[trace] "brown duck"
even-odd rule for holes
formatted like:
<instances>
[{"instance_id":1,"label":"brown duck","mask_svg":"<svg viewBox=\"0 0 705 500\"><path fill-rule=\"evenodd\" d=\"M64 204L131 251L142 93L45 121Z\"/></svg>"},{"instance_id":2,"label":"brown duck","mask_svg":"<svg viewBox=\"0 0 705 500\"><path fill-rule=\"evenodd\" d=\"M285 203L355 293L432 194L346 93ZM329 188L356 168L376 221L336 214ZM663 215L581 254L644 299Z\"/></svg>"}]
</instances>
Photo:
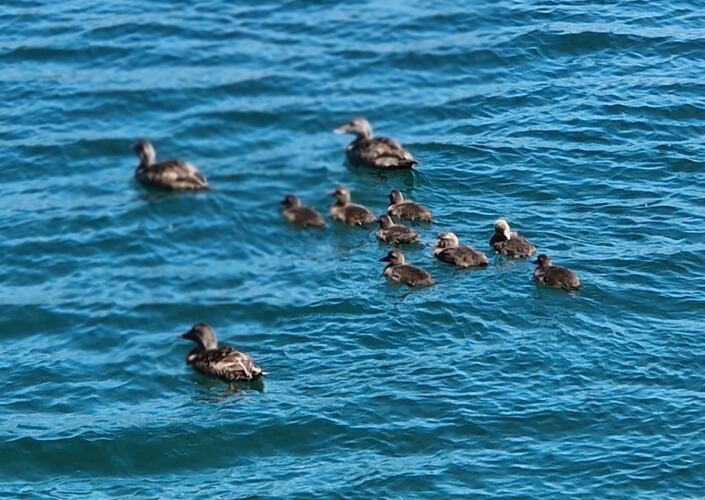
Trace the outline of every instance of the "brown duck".
<instances>
[{"instance_id":1,"label":"brown duck","mask_svg":"<svg viewBox=\"0 0 705 500\"><path fill-rule=\"evenodd\" d=\"M418 204L411 200L405 200L401 191L397 190L392 190L389 195L390 203L387 213L391 216L401 219L422 222L433 222L432 212L422 205Z\"/></svg>"},{"instance_id":2,"label":"brown duck","mask_svg":"<svg viewBox=\"0 0 705 500\"><path fill-rule=\"evenodd\" d=\"M459 267L466 268L482 266L487 266L489 263L487 256L483 253L475 250L468 246L460 246L458 236L451 232L443 232L438 235L434 251L434 256L441 261Z\"/></svg>"},{"instance_id":3,"label":"brown duck","mask_svg":"<svg viewBox=\"0 0 705 500\"><path fill-rule=\"evenodd\" d=\"M490 240L490 244L497 253L510 258L527 258L534 254L537 249L527 239L511 231L509 224L506 220L500 219L495 224L494 233Z\"/></svg>"},{"instance_id":4,"label":"brown duck","mask_svg":"<svg viewBox=\"0 0 705 500\"><path fill-rule=\"evenodd\" d=\"M144 185L174 190L199 190L208 188L207 180L194 165L180 160L169 160L156 162L156 152L151 142L146 139L141 139L132 147L139 158L140 162L135 171L135 178Z\"/></svg>"},{"instance_id":5,"label":"brown duck","mask_svg":"<svg viewBox=\"0 0 705 500\"><path fill-rule=\"evenodd\" d=\"M330 194L335 197L335 201L331 208L330 212L333 219L349 225L360 226L364 226L372 223L377 219L373 213L368 209L361 205L351 203L351 198L350 191L346 188L341 186L336 189Z\"/></svg>"},{"instance_id":6,"label":"brown duck","mask_svg":"<svg viewBox=\"0 0 705 500\"><path fill-rule=\"evenodd\" d=\"M380 227L376 234L377 238L382 242L395 245L408 244L420 241L420 238L417 232L410 228L400 224L394 224L391 218L387 215L383 215L378 219Z\"/></svg>"},{"instance_id":7,"label":"brown duck","mask_svg":"<svg viewBox=\"0 0 705 500\"><path fill-rule=\"evenodd\" d=\"M406 150L395 140L383 137L374 137L371 125L365 118L359 117L333 131L338 134L350 133L356 136L355 140L346 147L346 154L349 162L353 165L360 165L384 170L393 169L409 169L418 163L410 152Z\"/></svg>"},{"instance_id":8,"label":"brown duck","mask_svg":"<svg viewBox=\"0 0 705 500\"><path fill-rule=\"evenodd\" d=\"M231 347L223 345L219 346L213 329L207 323L197 323L187 332L181 335L182 338L191 340L198 345L187 354L186 362L199 372L222 380L227 382L254 381L266 374L248 355L238 351Z\"/></svg>"},{"instance_id":9,"label":"brown duck","mask_svg":"<svg viewBox=\"0 0 705 500\"><path fill-rule=\"evenodd\" d=\"M325 222L321 215L313 208L303 205L297 196L289 194L285 196L282 202L282 214L289 222L298 227L304 228L315 227L325 227Z\"/></svg>"},{"instance_id":10,"label":"brown duck","mask_svg":"<svg viewBox=\"0 0 705 500\"><path fill-rule=\"evenodd\" d=\"M561 288L567 291L575 290L582 285L576 273L566 268L552 265L550 258L544 254L540 254L535 262L537 266L534 272L534 277L537 282L544 285L552 287Z\"/></svg>"},{"instance_id":11,"label":"brown duck","mask_svg":"<svg viewBox=\"0 0 705 500\"><path fill-rule=\"evenodd\" d=\"M383 258L379 260L388 263L384 270L384 274L391 282L407 285L411 287L421 287L430 286L435 283L431 274L423 269L407 264L403 253L398 250L392 250Z\"/></svg>"}]
</instances>

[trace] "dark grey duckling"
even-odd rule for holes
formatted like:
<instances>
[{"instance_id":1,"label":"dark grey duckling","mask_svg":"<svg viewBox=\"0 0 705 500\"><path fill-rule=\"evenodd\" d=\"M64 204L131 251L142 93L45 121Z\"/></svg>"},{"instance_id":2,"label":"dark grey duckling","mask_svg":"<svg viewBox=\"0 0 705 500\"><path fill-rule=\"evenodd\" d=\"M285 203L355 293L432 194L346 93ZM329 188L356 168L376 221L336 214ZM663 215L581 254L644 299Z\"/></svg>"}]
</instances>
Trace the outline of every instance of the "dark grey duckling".
<instances>
[{"instance_id":1,"label":"dark grey duckling","mask_svg":"<svg viewBox=\"0 0 705 500\"><path fill-rule=\"evenodd\" d=\"M458 236L451 232L444 232L439 234L434 250L434 256L440 261L460 267L465 268L482 266L486 266L490 263L487 257L484 253L475 250L468 246L460 246Z\"/></svg>"},{"instance_id":2,"label":"dark grey duckling","mask_svg":"<svg viewBox=\"0 0 705 500\"><path fill-rule=\"evenodd\" d=\"M409 169L418 163L410 152L406 150L395 140L383 137L374 137L371 125L365 118L359 117L354 119L349 123L334 130L336 134L354 134L357 138L346 147L346 154L349 162L353 165L360 165L384 170L391 169Z\"/></svg>"},{"instance_id":3,"label":"dark grey duckling","mask_svg":"<svg viewBox=\"0 0 705 500\"><path fill-rule=\"evenodd\" d=\"M490 244L495 251L500 254L510 258L527 258L534 254L537 249L527 239L511 231L509 224L506 220L500 219L495 223L495 231L490 240Z\"/></svg>"},{"instance_id":4,"label":"dark grey duckling","mask_svg":"<svg viewBox=\"0 0 705 500\"><path fill-rule=\"evenodd\" d=\"M297 196L289 194L285 196L282 202L282 213L285 218L294 225L302 228L315 227L325 227L325 222L321 215L314 209L310 207L301 204L300 200Z\"/></svg>"},{"instance_id":5,"label":"dark grey duckling","mask_svg":"<svg viewBox=\"0 0 705 500\"><path fill-rule=\"evenodd\" d=\"M135 171L135 178L144 185L175 190L199 190L208 188L207 180L194 165L180 160L168 160L157 163L155 150L151 142L145 139L141 139L132 147L141 161Z\"/></svg>"},{"instance_id":6,"label":"dark grey duckling","mask_svg":"<svg viewBox=\"0 0 705 500\"><path fill-rule=\"evenodd\" d=\"M336 200L332 206L330 212L333 219L349 225L362 226L373 223L377 218L369 209L361 205L351 203L351 198L350 191L346 188L341 186L337 188L331 193Z\"/></svg>"},{"instance_id":7,"label":"dark grey duckling","mask_svg":"<svg viewBox=\"0 0 705 500\"><path fill-rule=\"evenodd\" d=\"M563 289L569 291L574 290L580 287L581 283L576 273L566 268L552 265L550 258L546 254L542 254L537 257L535 263L537 266L534 272L534 277L537 282L544 285Z\"/></svg>"},{"instance_id":8,"label":"dark grey duckling","mask_svg":"<svg viewBox=\"0 0 705 500\"><path fill-rule=\"evenodd\" d=\"M391 218L387 215L383 215L378 219L380 227L376 234L377 238L382 242L397 245L414 243L420 241L420 238L417 232L410 228L399 224L394 224Z\"/></svg>"},{"instance_id":9,"label":"dark grey duckling","mask_svg":"<svg viewBox=\"0 0 705 500\"><path fill-rule=\"evenodd\" d=\"M383 258L379 261L388 263L384 271L384 275L391 281L396 283L403 284L413 287L421 287L430 286L435 283L431 274L423 269L407 264L404 256L402 252L398 250L392 250Z\"/></svg>"},{"instance_id":10,"label":"dark grey duckling","mask_svg":"<svg viewBox=\"0 0 705 500\"><path fill-rule=\"evenodd\" d=\"M425 207L410 200L405 200L403 194L398 190L392 190L389 195L390 203L388 210L388 214L399 219L403 219L422 222L433 222L433 217L431 212Z\"/></svg>"},{"instance_id":11,"label":"dark grey duckling","mask_svg":"<svg viewBox=\"0 0 705 500\"><path fill-rule=\"evenodd\" d=\"M191 350L187 356L186 362L199 372L228 382L253 381L266 374L249 356L228 346L219 346L213 329L207 323L197 323L187 332L181 335L182 338L189 339L196 343L197 347Z\"/></svg>"}]
</instances>

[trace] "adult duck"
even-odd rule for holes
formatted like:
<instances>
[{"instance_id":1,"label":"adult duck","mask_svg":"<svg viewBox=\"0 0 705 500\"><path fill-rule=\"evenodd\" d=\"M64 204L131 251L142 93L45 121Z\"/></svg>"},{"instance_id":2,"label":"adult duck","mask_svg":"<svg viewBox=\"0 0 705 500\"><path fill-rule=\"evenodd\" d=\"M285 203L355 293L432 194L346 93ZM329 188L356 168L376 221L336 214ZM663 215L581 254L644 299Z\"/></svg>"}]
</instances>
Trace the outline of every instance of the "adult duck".
<instances>
[{"instance_id":1,"label":"adult duck","mask_svg":"<svg viewBox=\"0 0 705 500\"><path fill-rule=\"evenodd\" d=\"M194 342L198 345L189 352L186 358L186 362L199 372L212 377L228 382L243 382L257 380L266 374L260 367L255 364L251 357L229 346L218 345L215 333L207 323L195 323L189 331L180 336Z\"/></svg>"},{"instance_id":2,"label":"adult duck","mask_svg":"<svg viewBox=\"0 0 705 500\"><path fill-rule=\"evenodd\" d=\"M140 161L135 171L135 177L143 185L174 190L199 190L208 188L207 180L193 164L179 160L169 160L156 162L156 152L151 142L146 139L141 139L132 147Z\"/></svg>"},{"instance_id":3,"label":"adult duck","mask_svg":"<svg viewBox=\"0 0 705 500\"><path fill-rule=\"evenodd\" d=\"M418 163L414 156L395 140L384 137L373 137L373 131L369 122L364 118L358 117L333 131L338 134L352 134L356 136L355 140L346 147L346 154L349 162L353 165L360 165L384 170L397 169L409 169Z\"/></svg>"}]
</instances>

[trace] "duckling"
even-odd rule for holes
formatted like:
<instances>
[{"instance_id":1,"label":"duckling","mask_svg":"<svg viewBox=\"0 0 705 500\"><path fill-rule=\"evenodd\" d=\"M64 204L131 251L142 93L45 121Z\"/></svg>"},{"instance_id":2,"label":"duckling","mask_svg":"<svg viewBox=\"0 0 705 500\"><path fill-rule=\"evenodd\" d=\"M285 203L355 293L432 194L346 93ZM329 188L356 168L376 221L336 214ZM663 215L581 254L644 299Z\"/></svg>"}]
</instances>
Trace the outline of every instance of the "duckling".
<instances>
[{"instance_id":1,"label":"duckling","mask_svg":"<svg viewBox=\"0 0 705 500\"><path fill-rule=\"evenodd\" d=\"M194 165L180 160L167 160L155 164L156 152L151 142L146 139L141 139L132 147L141 161L135 171L135 178L144 185L175 190L193 190L208 189L207 179L202 175Z\"/></svg>"},{"instance_id":2,"label":"duckling","mask_svg":"<svg viewBox=\"0 0 705 500\"><path fill-rule=\"evenodd\" d=\"M282 202L283 209L282 214L287 220L296 226L304 228L313 227L325 227L325 222L321 215L314 209L310 207L301 204L300 200L297 196L289 194L285 196Z\"/></svg>"},{"instance_id":3,"label":"duckling","mask_svg":"<svg viewBox=\"0 0 705 500\"><path fill-rule=\"evenodd\" d=\"M484 253L477 251L470 247L466 246L460 246L458 236L451 232L444 232L439 234L433 254L440 261L460 267L465 268L481 266L487 266L489 262L487 257Z\"/></svg>"},{"instance_id":4,"label":"duckling","mask_svg":"<svg viewBox=\"0 0 705 500\"><path fill-rule=\"evenodd\" d=\"M542 254L537 257L535 263L537 266L534 272L534 278L538 283L549 286L563 289L567 291L575 290L582 285L576 273L566 268L552 265L550 258L546 254Z\"/></svg>"},{"instance_id":5,"label":"duckling","mask_svg":"<svg viewBox=\"0 0 705 500\"><path fill-rule=\"evenodd\" d=\"M199 372L228 382L247 381L254 381L267 374L260 367L255 364L251 357L228 346L218 346L214 330L207 323L195 323L189 331L180 336L195 342L197 346L189 352L186 358L186 362Z\"/></svg>"},{"instance_id":6,"label":"duckling","mask_svg":"<svg viewBox=\"0 0 705 500\"><path fill-rule=\"evenodd\" d=\"M420 238L417 232L410 228L399 224L393 224L392 218L387 215L383 215L378 219L380 227L376 234L378 239L383 242L395 245L408 244L420 241Z\"/></svg>"},{"instance_id":7,"label":"duckling","mask_svg":"<svg viewBox=\"0 0 705 500\"><path fill-rule=\"evenodd\" d=\"M383 137L374 137L371 125L365 118L357 117L347 124L335 129L333 133L342 134L348 133L356 135L356 139L346 147L346 154L349 162L353 165L360 165L384 170L391 169L409 169L418 163L410 152L406 151L398 142L392 139Z\"/></svg>"},{"instance_id":8,"label":"duckling","mask_svg":"<svg viewBox=\"0 0 705 500\"><path fill-rule=\"evenodd\" d=\"M510 258L527 258L534 254L537 249L527 239L519 235L515 232L511 232L509 224L506 220L500 219L495 222L495 231L490 240L490 244L496 252Z\"/></svg>"},{"instance_id":9,"label":"duckling","mask_svg":"<svg viewBox=\"0 0 705 500\"><path fill-rule=\"evenodd\" d=\"M330 194L337 199L332 206L330 212L333 219L349 225L362 226L370 224L377 219L370 210L361 205L351 203L351 197L350 192L347 188L340 186Z\"/></svg>"},{"instance_id":10,"label":"duckling","mask_svg":"<svg viewBox=\"0 0 705 500\"><path fill-rule=\"evenodd\" d=\"M398 250L392 250L383 258L379 261L388 263L384 271L384 275L393 282L401 284L405 284L411 287L419 287L430 286L435 283L431 274L423 269L410 265L406 264L404 254Z\"/></svg>"},{"instance_id":11,"label":"duckling","mask_svg":"<svg viewBox=\"0 0 705 500\"><path fill-rule=\"evenodd\" d=\"M392 190L389 195L390 203L388 210L388 214L399 219L405 219L413 221L428 222L433 222L433 217L431 212L425 207L410 200L405 200L400 190Z\"/></svg>"}]
</instances>

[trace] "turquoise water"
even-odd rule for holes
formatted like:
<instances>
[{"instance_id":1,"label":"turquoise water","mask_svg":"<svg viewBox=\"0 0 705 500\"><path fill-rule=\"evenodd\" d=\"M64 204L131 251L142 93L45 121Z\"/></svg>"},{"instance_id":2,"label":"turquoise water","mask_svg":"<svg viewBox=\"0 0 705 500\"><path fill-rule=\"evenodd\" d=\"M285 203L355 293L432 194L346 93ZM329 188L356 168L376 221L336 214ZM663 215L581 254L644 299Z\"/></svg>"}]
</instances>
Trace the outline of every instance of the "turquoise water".
<instances>
[{"instance_id":1,"label":"turquoise water","mask_svg":"<svg viewBox=\"0 0 705 500\"><path fill-rule=\"evenodd\" d=\"M0 8L0 124L4 175L0 200L1 289L0 494L6 496L266 497L559 497L699 497L705 490L703 317L705 313L705 172L703 168L705 16L696 2L401 2L371 2L78 1L17 1ZM397 187L432 209L439 223L420 229L425 245L406 252L409 260L433 272L437 286L413 291L386 284L379 259L387 250L367 231L332 225L325 231L296 231L281 219L278 202L290 191L327 214L330 190L340 183L350 187L356 200L382 213L389 190ZM557 262L578 271L585 288L575 295L535 287L531 262L493 259L487 270L462 272L433 260L430 246L437 232L453 229L463 241L485 251L496 219L503 216ZM264 391L235 392L192 373L184 361L191 344L175 337L199 320L211 323L221 339L249 353L269 372ZM345 166L343 149L350 139L330 132L357 114L367 116L380 134L396 137L422 161L416 172L383 175ZM198 165L216 189L203 194L175 194L143 190L131 179L137 162L129 146L140 136L151 138L161 158L181 157Z\"/></svg>"}]
</instances>

